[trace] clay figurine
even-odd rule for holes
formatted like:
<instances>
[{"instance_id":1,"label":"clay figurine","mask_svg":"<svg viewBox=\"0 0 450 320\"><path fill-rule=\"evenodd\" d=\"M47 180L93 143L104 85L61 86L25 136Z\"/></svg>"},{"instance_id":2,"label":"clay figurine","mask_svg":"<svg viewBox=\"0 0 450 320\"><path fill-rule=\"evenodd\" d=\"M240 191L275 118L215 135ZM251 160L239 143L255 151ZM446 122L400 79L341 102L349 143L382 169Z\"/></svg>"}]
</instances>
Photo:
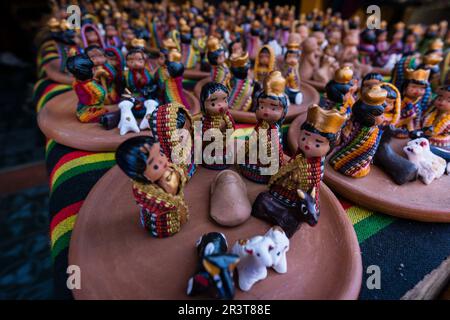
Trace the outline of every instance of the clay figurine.
<instances>
[{"instance_id":1,"label":"clay figurine","mask_svg":"<svg viewBox=\"0 0 450 320\"><path fill-rule=\"evenodd\" d=\"M354 95L357 89L357 81L353 77L353 70L349 66L345 66L336 70L333 80L329 81L325 87L326 99L321 101L321 106L327 109L334 109L340 113L344 115L350 115L354 102Z\"/></svg>"},{"instance_id":2,"label":"clay figurine","mask_svg":"<svg viewBox=\"0 0 450 320\"><path fill-rule=\"evenodd\" d=\"M161 238L171 236L180 231L182 225L188 221L188 208L185 203L183 190L186 182L186 178L183 169L177 165L170 162L161 150L159 142L152 137L148 136L139 136L128 139L119 146L116 152L116 160L118 165L127 176L133 180L133 194L137 203L140 208L140 219L141 223L151 236Z\"/></svg>"},{"instance_id":3,"label":"clay figurine","mask_svg":"<svg viewBox=\"0 0 450 320\"><path fill-rule=\"evenodd\" d=\"M74 76L76 80L73 84L73 88L78 97L78 102L76 114L79 121L84 123L93 122L99 122L102 115L106 114L108 111L104 106L104 102L106 97L107 91L99 82L95 80L93 72L94 64L86 54L81 54L67 58L66 64L68 69Z\"/></svg>"},{"instance_id":4,"label":"clay figurine","mask_svg":"<svg viewBox=\"0 0 450 320\"><path fill-rule=\"evenodd\" d=\"M227 254L228 248L226 237L221 233L211 232L200 237L196 244L199 261L196 273L189 279L188 284L187 293L190 297L199 294L207 294L212 297L218 299L233 299L235 294L235 287L233 277L233 273L239 260L238 256L234 254Z\"/></svg>"},{"instance_id":5,"label":"clay figurine","mask_svg":"<svg viewBox=\"0 0 450 320\"><path fill-rule=\"evenodd\" d=\"M284 61L284 70L283 75L286 79L286 93L289 98L289 101L294 104L300 105L303 100L303 96L301 92L300 77L299 69L300 53L300 43L295 42L291 42L287 44L287 50L285 54Z\"/></svg>"},{"instance_id":6,"label":"clay figurine","mask_svg":"<svg viewBox=\"0 0 450 320\"><path fill-rule=\"evenodd\" d=\"M316 37L308 37L302 44L302 53L300 61L300 76L301 80L308 80L312 79L314 71L318 69L319 65L319 48Z\"/></svg>"},{"instance_id":7,"label":"clay figurine","mask_svg":"<svg viewBox=\"0 0 450 320\"><path fill-rule=\"evenodd\" d=\"M245 55L239 56L231 56L230 61L231 65L230 69L232 76L230 84L231 84L231 90L230 94L229 103L230 109L234 110L243 111L249 111L252 106L253 84L252 80L248 79L248 72L250 65L248 58L248 53L243 54Z\"/></svg>"},{"instance_id":8,"label":"clay figurine","mask_svg":"<svg viewBox=\"0 0 450 320\"><path fill-rule=\"evenodd\" d=\"M258 94L256 98L256 109L255 113L257 121L254 131L258 140L260 150L258 150L259 157L256 163L250 163L250 159L248 159L250 144L248 140L245 143L245 147L246 163L239 166L240 173L249 180L259 183L266 184L275 172L270 172L273 164L270 160L275 152L278 164L277 168L284 163L284 158L281 127L282 123L287 113L289 104L285 91L286 81L279 71L273 71L265 78L263 91ZM267 159L266 163L262 163L261 158L262 153ZM266 148L261 147L261 143L266 143ZM275 131L276 136L272 137ZM274 141L277 145L272 145Z\"/></svg>"},{"instance_id":9,"label":"clay figurine","mask_svg":"<svg viewBox=\"0 0 450 320\"><path fill-rule=\"evenodd\" d=\"M164 103L169 103L176 102L183 105L186 109L190 110L190 106L183 91L182 83L183 79L184 67L181 61L181 56L180 52L176 49L171 49L168 54L167 58L165 62L167 69L168 76L166 78L164 82L163 97Z\"/></svg>"},{"instance_id":10,"label":"clay figurine","mask_svg":"<svg viewBox=\"0 0 450 320\"><path fill-rule=\"evenodd\" d=\"M434 154L430 150L430 146L428 140L425 138L420 138L409 141L403 149L409 160L413 163L418 167L418 175L422 182L428 185L435 179L440 178L445 172L447 165L446 161L442 158Z\"/></svg>"},{"instance_id":11,"label":"clay figurine","mask_svg":"<svg viewBox=\"0 0 450 320\"><path fill-rule=\"evenodd\" d=\"M341 144L337 150L330 158L330 165L337 171L347 176L355 178L365 177L370 171L370 166L374 155L377 149L382 132L378 126L383 122L384 103L388 92L377 85L361 93L362 97L353 105L351 122L352 124L351 132Z\"/></svg>"},{"instance_id":12,"label":"clay figurine","mask_svg":"<svg viewBox=\"0 0 450 320\"><path fill-rule=\"evenodd\" d=\"M261 38L260 40L261 28L261 24L260 22L255 20L251 25L250 33L249 34L247 38L247 46L246 51L248 52L250 60L254 61L255 60L260 49L262 45Z\"/></svg>"},{"instance_id":13,"label":"clay figurine","mask_svg":"<svg viewBox=\"0 0 450 320\"><path fill-rule=\"evenodd\" d=\"M184 66L188 69L192 69L196 67L198 62L197 60L198 56L195 52L194 48L192 44L192 39L191 30L189 26L187 25L185 20L180 20L180 32L181 48L182 62Z\"/></svg>"},{"instance_id":14,"label":"clay figurine","mask_svg":"<svg viewBox=\"0 0 450 320\"><path fill-rule=\"evenodd\" d=\"M249 219L251 212L251 205L247 195L247 188L243 180L239 174L231 170L223 170L216 176L211 184L210 193L210 215L212 219L220 225L228 227L232 227L240 225ZM231 202L230 199L234 199Z\"/></svg>"},{"instance_id":15,"label":"clay figurine","mask_svg":"<svg viewBox=\"0 0 450 320\"><path fill-rule=\"evenodd\" d=\"M319 195L320 185L323 175L325 157L333 148L339 132L347 117L334 110L326 110L314 105L308 109L307 119L302 125L299 137L299 149L297 153L291 160L281 167L277 173L271 178L268 185L270 191L259 194L252 207L252 215L275 225L279 225L285 232L289 239L299 228L301 223L305 222L312 226L316 225L320 216L319 203Z\"/></svg>"},{"instance_id":16,"label":"clay figurine","mask_svg":"<svg viewBox=\"0 0 450 320\"><path fill-rule=\"evenodd\" d=\"M273 48L268 45L265 45L260 48L256 57L255 62L254 71L255 79L258 83L262 84L264 80L269 73L274 70L275 66L275 54Z\"/></svg>"},{"instance_id":17,"label":"clay figurine","mask_svg":"<svg viewBox=\"0 0 450 320\"><path fill-rule=\"evenodd\" d=\"M437 97L433 100L431 105L423 117L422 129L425 135L429 140L430 144L433 146L450 149L450 84L437 90Z\"/></svg>"},{"instance_id":18,"label":"clay figurine","mask_svg":"<svg viewBox=\"0 0 450 320\"><path fill-rule=\"evenodd\" d=\"M225 52L223 48L220 44L219 38L214 37L209 37L207 44L208 48L208 52L207 54L208 60L211 65L211 81L223 84L229 88L230 82L231 74L229 69L225 62L226 61L225 56Z\"/></svg>"},{"instance_id":19,"label":"clay figurine","mask_svg":"<svg viewBox=\"0 0 450 320\"><path fill-rule=\"evenodd\" d=\"M202 87L200 98L201 111L203 115L202 120L202 134L204 135L207 130L212 129L219 129L223 136L222 150L222 156L216 155L214 149L209 156L213 157L208 161L203 156L203 166L207 168L220 170L228 168L229 164L226 145L226 134L227 130L234 130L235 124L233 119L228 109L229 93L227 88L222 84L213 82L209 82ZM203 146L203 150L211 143L204 141Z\"/></svg>"},{"instance_id":20,"label":"clay figurine","mask_svg":"<svg viewBox=\"0 0 450 320\"><path fill-rule=\"evenodd\" d=\"M275 244L274 249L270 251L271 253L273 262L272 267L277 273L287 273L287 260L286 255L289 250L289 245L290 243L288 238L282 228L278 226L274 226L266 232L265 237L271 238Z\"/></svg>"}]
</instances>

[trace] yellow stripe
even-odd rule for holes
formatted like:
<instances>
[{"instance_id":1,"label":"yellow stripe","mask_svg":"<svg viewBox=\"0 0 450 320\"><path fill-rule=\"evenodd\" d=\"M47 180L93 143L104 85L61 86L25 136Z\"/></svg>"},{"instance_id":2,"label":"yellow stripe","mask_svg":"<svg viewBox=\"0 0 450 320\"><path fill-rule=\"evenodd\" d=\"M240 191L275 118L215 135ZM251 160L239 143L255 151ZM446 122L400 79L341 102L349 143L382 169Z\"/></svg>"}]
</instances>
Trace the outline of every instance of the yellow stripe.
<instances>
[{"instance_id":1,"label":"yellow stripe","mask_svg":"<svg viewBox=\"0 0 450 320\"><path fill-rule=\"evenodd\" d=\"M62 221L52 230L51 239L51 247L53 248L54 245L58 239L68 231L72 231L75 223L76 218L76 214L67 218Z\"/></svg>"},{"instance_id":2,"label":"yellow stripe","mask_svg":"<svg viewBox=\"0 0 450 320\"><path fill-rule=\"evenodd\" d=\"M347 211L347 213L353 225L354 225L363 220L373 215L373 212L363 208L361 208L357 206L351 206Z\"/></svg>"},{"instance_id":3,"label":"yellow stripe","mask_svg":"<svg viewBox=\"0 0 450 320\"><path fill-rule=\"evenodd\" d=\"M47 93L43 94L41 98L39 100L37 104L37 111L40 111L42 109L43 105L42 105L44 101L47 97L48 95L54 91L62 89L68 86L66 85L58 85L48 91Z\"/></svg>"},{"instance_id":4,"label":"yellow stripe","mask_svg":"<svg viewBox=\"0 0 450 320\"><path fill-rule=\"evenodd\" d=\"M233 138L238 137L242 137L250 135L254 130L254 128L252 127L248 128L240 128L234 131L231 137Z\"/></svg>"},{"instance_id":5,"label":"yellow stripe","mask_svg":"<svg viewBox=\"0 0 450 320\"><path fill-rule=\"evenodd\" d=\"M115 154L113 153L98 153L100 154L95 154L83 156L79 158L74 159L64 164L59 168L57 170L53 176L51 183L51 186L53 186L55 181L65 172L78 166L85 165L97 162L114 160Z\"/></svg>"}]
</instances>

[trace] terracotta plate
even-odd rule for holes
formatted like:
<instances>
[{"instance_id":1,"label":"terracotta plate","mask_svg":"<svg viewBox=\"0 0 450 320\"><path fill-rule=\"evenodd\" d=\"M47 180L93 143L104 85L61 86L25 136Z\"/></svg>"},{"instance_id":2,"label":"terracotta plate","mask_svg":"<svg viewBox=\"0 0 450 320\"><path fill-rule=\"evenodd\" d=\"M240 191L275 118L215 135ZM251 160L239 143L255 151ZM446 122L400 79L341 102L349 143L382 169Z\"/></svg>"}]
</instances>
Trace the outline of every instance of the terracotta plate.
<instances>
[{"instance_id":1,"label":"terracotta plate","mask_svg":"<svg viewBox=\"0 0 450 320\"><path fill-rule=\"evenodd\" d=\"M210 76L210 74L209 72L201 71L201 70L197 68L198 69L185 69L183 76L185 79L196 80L202 79L206 77Z\"/></svg>"},{"instance_id":2,"label":"terracotta plate","mask_svg":"<svg viewBox=\"0 0 450 320\"><path fill-rule=\"evenodd\" d=\"M51 99L42 110L38 113L38 124L41 130L47 138L52 139L59 143L76 149L99 152L106 151L115 151L120 143L129 138L138 135L148 135L150 131L148 130L143 131L138 134L133 133L129 133L123 136L119 135L119 129L105 130L100 124L94 123L80 123L76 117L77 97L73 90ZM192 115L200 113L200 106L198 101L192 93L184 90L187 99L191 106ZM111 106L112 108L117 110L117 106Z\"/></svg>"},{"instance_id":3,"label":"terracotta plate","mask_svg":"<svg viewBox=\"0 0 450 320\"><path fill-rule=\"evenodd\" d=\"M213 223L209 216L209 193L210 183L218 172L200 168L188 185L185 193L191 216L187 223L178 234L170 238L158 239L150 237L141 226L139 220L139 210L133 199L130 181L116 165L96 185L90 193L78 215L70 243L69 263L79 265L83 273L81 290L73 290L76 299L186 299L187 280L195 272L197 261L195 242L204 233L215 231L225 233L230 247L238 239L264 233L270 226L265 223L252 217L244 224L235 228L224 228ZM235 299L357 299L360 289L362 273L360 250L355 233L350 221L337 200L329 189L324 184L321 190L321 217L318 225L314 228L304 225L291 240L291 247L288 253L288 273L283 275L270 271L267 279L257 283L248 294L238 290ZM258 193L266 187L246 181L250 198L253 202Z\"/></svg>"},{"instance_id":4,"label":"terracotta plate","mask_svg":"<svg viewBox=\"0 0 450 320\"><path fill-rule=\"evenodd\" d=\"M289 123L296 117L300 114L304 113L310 105L315 103L319 103L320 97L319 93L311 86L305 83L301 83L301 90L303 94L303 100L302 105L290 104L288 113L285 120L285 123ZM229 110L235 121L241 123L252 123L252 124L257 122L255 114L252 112ZM209 77L203 79L198 82L194 88L194 93L197 98L199 98L202 87L209 81Z\"/></svg>"},{"instance_id":5,"label":"terracotta plate","mask_svg":"<svg viewBox=\"0 0 450 320\"><path fill-rule=\"evenodd\" d=\"M369 175L360 179L356 179L345 176L332 169L327 162L326 166L324 180L332 189L346 198L357 204L376 211L399 217L422 221L433 222L450 222L450 198L449 194L450 186L450 175L445 175L428 185L424 184L420 181L409 182L401 186L395 184L389 176L376 166L372 165ZM297 142L298 132L302 123L306 120L306 115L301 115L293 121L289 129L288 136L288 143L291 151L297 150ZM402 149L408 139L393 139L391 143L394 150L399 154L404 156Z\"/></svg>"}]
</instances>

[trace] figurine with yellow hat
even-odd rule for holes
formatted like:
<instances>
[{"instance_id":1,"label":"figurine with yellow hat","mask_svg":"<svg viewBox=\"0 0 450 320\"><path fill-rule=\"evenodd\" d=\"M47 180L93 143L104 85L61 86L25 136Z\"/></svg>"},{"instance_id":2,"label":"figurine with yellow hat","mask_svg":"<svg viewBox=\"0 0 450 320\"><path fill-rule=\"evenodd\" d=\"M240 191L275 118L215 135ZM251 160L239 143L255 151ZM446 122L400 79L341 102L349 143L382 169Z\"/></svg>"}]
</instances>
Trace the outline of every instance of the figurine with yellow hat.
<instances>
[{"instance_id":1,"label":"figurine with yellow hat","mask_svg":"<svg viewBox=\"0 0 450 320\"><path fill-rule=\"evenodd\" d=\"M321 104L323 108L330 109L334 109L343 114L348 115L351 113L351 109L355 101L353 94L354 95L357 89L357 81L353 78L354 74L352 68L349 66L343 66L335 71L334 78L327 83L325 87L325 92L326 98L322 100Z\"/></svg>"},{"instance_id":2,"label":"figurine with yellow hat","mask_svg":"<svg viewBox=\"0 0 450 320\"><path fill-rule=\"evenodd\" d=\"M437 89L439 87L441 79L440 74L440 64L443 59L443 55L442 51L443 43L441 39L431 42L428 50L422 57L422 64L417 67L426 70L430 70L429 82L433 90Z\"/></svg>"},{"instance_id":3,"label":"figurine with yellow hat","mask_svg":"<svg viewBox=\"0 0 450 320\"><path fill-rule=\"evenodd\" d=\"M399 122L397 123L397 127L407 130L398 136L405 138L408 136L408 132L413 131L418 128L422 113L426 108L431 97L431 92L428 79L430 74L430 70L418 69L414 70L408 68L405 72L405 76L406 80L403 82L402 89L402 95L401 114Z\"/></svg>"},{"instance_id":4,"label":"figurine with yellow hat","mask_svg":"<svg viewBox=\"0 0 450 320\"><path fill-rule=\"evenodd\" d=\"M229 87L230 83L231 74L229 69L226 63L225 51L221 45L220 40L216 37L210 36L207 43L208 49L207 57L209 62L211 66L211 81L221 83L228 87Z\"/></svg>"},{"instance_id":5,"label":"figurine with yellow hat","mask_svg":"<svg viewBox=\"0 0 450 320\"><path fill-rule=\"evenodd\" d=\"M231 91L229 101L229 105L232 110L247 111L251 109L252 105L253 85L253 81L248 78L248 71L250 67L249 56L247 52L246 52L241 55L232 55L229 60L230 64L230 70L232 75L231 82Z\"/></svg>"},{"instance_id":6,"label":"figurine with yellow hat","mask_svg":"<svg viewBox=\"0 0 450 320\"><path fill-rule=\"evenodd\" d=\"M256 20L252 22L249 35L247 37L247 47L246 49L249 55L250 60L254 61L255 60L260 49L262 45L262 42L260 38L261 32L261 23Z\"/></svg>"},{"instance_id":7,"label":"figurine with yellow hat","mask_svg":"<svg viewBox=\"0 0 450 320\"><path fill-rule=\"evenodd\" d=\"M160 92L164 90L165 86L165 82L169 77L166 61L168 60L168 55L171 50L177 50L177 45L174 40L170 38L167 38L162 41L162 45L160 49L158 63L159 66L154 74L157 85Z\"/></svg>"},{"instance_id":8,"label":"figurine with yellow hat","mask_svg":"<svg viewBox=\"0 0 450 320\"><path fill-rule=\"evenodd\" d=\"M177 102L182 105L189 110L190 106L184 94L182 84L184 69L184 67L181 61L181 53L176 49L174 48L169 51L166 63L168 75L164 83L164 91L163 89L164 102L167 103Z\"/></svg>"},{"instance_id":9,"label":"figurine with yellow hat","mask_svg":"<svg viewBox=\"0 0 450 320\"><path fill-rule=\"evenodd\" d=\"M281 126L288 111L289 103L288 98L285 93L286 80L282 75L280 71L273 71L265 78L263 89L256 97L256 108L255 112L257 123L254 129L256 136L259 140L259 147L260 149L262 140L266 147L261 149L259 154L261 155L261 150L264 150L266 159L276 158L279 165L284 164L283 148ZM270 172L270 168L272 167L272 163L261 163L260 158L256 163L252 163L247 159L249 152L249 142L247 139L245 146L246 163L240 165L240 171L243 176L252 181L259 183L266 184L274 172Z\"/></svg>"},{"instance_id":10,"label":"figurine with yellow hat","mask_svg":"<svg viewBox=\"0 0 450 320\"><path fill-rule=\"evenodd\" d=\"M289 98L289 101L294 104L300 105L303 100L303 96L301 92L300 77L299 71L300 57L300 41L296 41L292 38L287 44L287 50L284 57L284 67L283 74L287 81L286 86L286 93Z\"/></svg>"},{"instance_id":11,"label":"figurine with yellow hat","mask_svg":"<svg viewBox=\"0 0 450 320\"><path fill-rule=\"evenodd\" d=\"M270 45L263 45L259 50L256 57L255 62L254 69L255 81L261 84L264 82L266 76L275 69L275 53L273 49Z\"/></svg>"},{"instance_id":12,"label":"figurine with yellow hat","mask_svg":"<svg viewBox=\"0 0 450 320\"><path fill-rule=\"evenodd\" d=\"M387 95L387 91L383 89L379 84L361 92L361 98L353 105L351 119L351 133L343 141L337 150L330 158L330 165L337 171L347 176L354 178L359 178L364 177L369 173L373 157L377 149L382 132L379 126L383 121L384 105Z\"/></svg>"},{"instance_id":13,"label":"figurine with yellow hat","mask_svg":"<svg viewBox=\"0 0 450 320\"><path fill-rule=\"evenodd\" d=\"M185 19L180 19L179 25L180 27L180 43L182 59L182 62L186 69L192 69L196 67L198 63L198 56L195 51L193 46L192 41L191 29L187 23Z\"/></svg>"},{"instance_id":14,"label":"figurine with yellow hat","mask_svg":"<svg viewBox=\"0 0 450 320\"><path fill-rule=\"evenodd\" d=\"M268 184L269 191L260 193L253 204L252 215L275 225L280 225L290 238L299 228L301 223L305 222L312 226L317 224L320 213L320 206L319 202L320 186L324 172L324 165L325 157L333 148L340 130L346 117L335 110L326 110L314 104L308 110L306 121L302 124L298 140L298 150L295 156L288 162L280 167L277 173L272 176Z\"/></svg>"}]
</instances>

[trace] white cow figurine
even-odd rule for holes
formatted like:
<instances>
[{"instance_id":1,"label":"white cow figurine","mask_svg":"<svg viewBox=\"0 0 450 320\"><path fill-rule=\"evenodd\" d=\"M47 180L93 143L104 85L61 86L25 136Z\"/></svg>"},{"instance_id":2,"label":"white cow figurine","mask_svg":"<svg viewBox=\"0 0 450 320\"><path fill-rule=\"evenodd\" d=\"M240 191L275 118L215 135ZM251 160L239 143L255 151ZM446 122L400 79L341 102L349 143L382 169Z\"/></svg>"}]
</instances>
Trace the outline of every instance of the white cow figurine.
<instances>
[{"instance_id":1,"label":"white cow figurine","mask_svg":"<svg viewBox=\"0 0 450 320\"><path fill-rule=\"evenodd\" d=\"M150 99L144 101L144 106L146 110L145 116L144 117L141 122L139 127L140 129L141 130L150 129L150 125L149 120L151 115L156 109L158 105L158 102L154 100Z\"/></svg>"},{"instance_id":2,"label":"white cow figurine","mask_svg":"<svg viewBox=\"0 0 450 320\"><path fill-rule=\"evenodd\" d=\"M422 181L426 184L430 184L433 180L441 177L444 173L446 169L446 161L442 158L434 154L430 150L430 146L428 140L425 138L420 138L409 141L403 149L407 156L409 161L415 164L418 168L418 174Z\"/></svg>"},{"instance_id":3,"label":"white cow figurine","mask_svg":"<svg viewBox=\"0 0 450 320\"><path fill-rule=\"evenodd\" d=\"M282 228L278 226L275 226L268 230L265 236L271 238L275 244L275 249L270 251L272 256L273 263L272 267L276 272L281 273L287 273L287 262L286 253L289 249L289 240Z\"/></svg>"},{"instance_id":4,"label":"white cow figurine","mask_svg":"<svg viewBox=\"0 0 450 320\"><path fill-rule=\"evenodd\" d=\"M267 267L271 267L273 263L271 252L275 248L275 244L270 237L262 236L256 236L245 240L240 240L235 243L232 249L232 253L237 255L240 257L240 261L237 266L239 278L239 288L244 291L249 291L256 282L265 279L267 276Z\"/></svg>"},{"instance_id":5,"label":"white cow figurine","mask_svg":"<svg viewBox=\"0 0 450 320\"><path fill-rule=\"evenodd\" d=\"M124 135L129 132L133 132L137 133L141 132L137 124L137 122L132 112L132 109L134 105L134 98L130 98L132 99L126 99L121 101L118 105L118 106L120 110L120 120L118 126L118 127L120 131L120 135Z\"/></svg>"}]
</instances>

